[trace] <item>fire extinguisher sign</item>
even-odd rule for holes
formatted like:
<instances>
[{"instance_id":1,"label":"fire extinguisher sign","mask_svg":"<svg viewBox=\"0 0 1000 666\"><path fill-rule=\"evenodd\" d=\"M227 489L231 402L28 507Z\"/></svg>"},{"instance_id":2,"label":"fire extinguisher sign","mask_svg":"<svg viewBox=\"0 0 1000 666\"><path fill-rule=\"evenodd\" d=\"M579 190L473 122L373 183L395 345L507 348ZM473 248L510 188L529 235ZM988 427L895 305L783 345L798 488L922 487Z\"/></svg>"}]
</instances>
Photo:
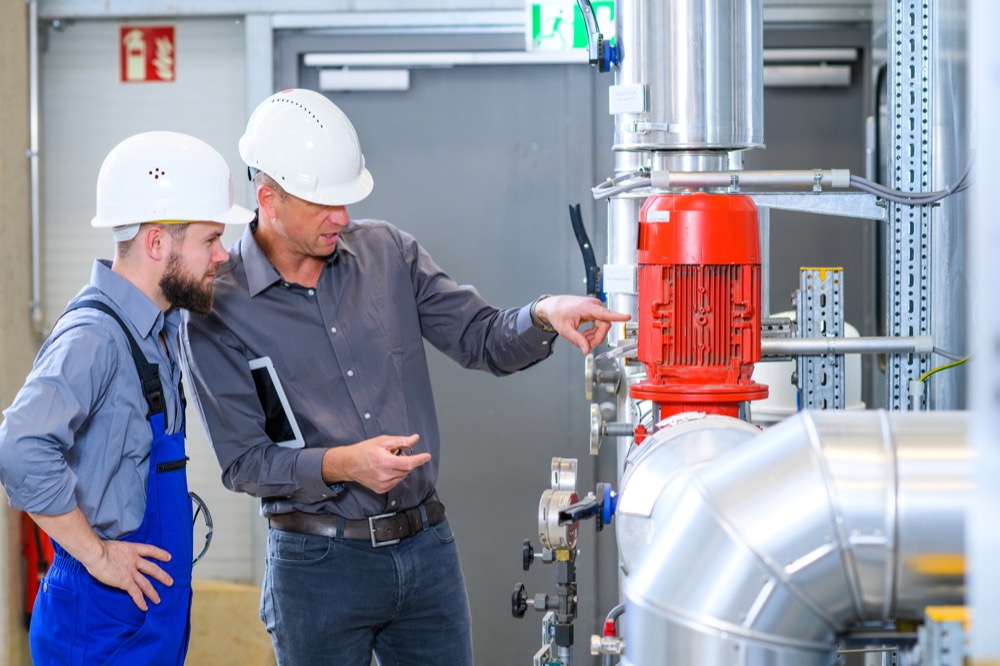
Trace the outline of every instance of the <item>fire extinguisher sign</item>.
<instances>
[{"instance_id":1,"label":"fire extinguisher sign","mask_svg":"<svg viewBox=\"0 0 1000 666\"><path fill-rule=\"evenodd\" d=\"M143 26L129 25L120 27L120 51L121 81L126 83L143 82L171 82L175 80L175 26Z\"/></svg>"}]
</instances>

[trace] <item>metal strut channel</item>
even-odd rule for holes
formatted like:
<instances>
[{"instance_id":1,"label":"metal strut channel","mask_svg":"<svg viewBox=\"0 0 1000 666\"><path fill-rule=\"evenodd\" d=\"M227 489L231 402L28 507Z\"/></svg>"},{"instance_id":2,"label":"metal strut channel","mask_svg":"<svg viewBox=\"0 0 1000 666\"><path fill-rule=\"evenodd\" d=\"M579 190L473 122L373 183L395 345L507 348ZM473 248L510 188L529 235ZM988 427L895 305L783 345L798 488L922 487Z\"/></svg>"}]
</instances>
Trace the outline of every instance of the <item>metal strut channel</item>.
<instances>
[{"instance_id":1,"label":"metal strut channel","mask_svg":"<svg viewBox=\"0 0 1000 666\"><path fill-rule=\"evenodd\" d=\"M893 65L889 67L888 93L889 115L892 119L889 179L891 188L909 191L931 191L930 153L931 147L931 88L929 77L931 66L931 15L934 5L923 0L903 0L890 3L888 52ZM908 206L890 203L886 243L888 277L886 284L886 336L923 336L931 333L931 244L930 225L933 208L928 206ZM893 354L887 358L887 407L892 410L906 409L907 404L907 386L930 367L927 355Z\"/></svg>"},{"instance_id":2,"label":"metal strut channel","mask_svg":"<svg viewBox=\"0 0 1000 666\"><path fill-rule=\"evenodd\" d=\"M797 337L804 338L828 337L839 338L843 336L844 325L843 302L843 270L839 268L801 268L800 273L800 286L797 296ZM803 409L845 409L845 363L843 355L825 354L797 357L797 384Z\"/></svg>"}]
</instances>

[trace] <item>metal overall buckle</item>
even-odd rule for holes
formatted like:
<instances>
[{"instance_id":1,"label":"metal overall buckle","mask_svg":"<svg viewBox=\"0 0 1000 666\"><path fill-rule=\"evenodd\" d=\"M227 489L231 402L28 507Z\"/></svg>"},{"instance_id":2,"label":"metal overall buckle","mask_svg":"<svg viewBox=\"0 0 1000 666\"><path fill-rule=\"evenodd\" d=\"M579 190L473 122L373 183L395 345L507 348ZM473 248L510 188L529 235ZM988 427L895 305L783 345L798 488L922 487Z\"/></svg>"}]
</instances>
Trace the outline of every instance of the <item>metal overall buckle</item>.
<instances>
[{"instance_id":1,"label":"metal overall buckle","mask_svg":"<svg viewBox=\"0 0 1000 666\"><path fill-rule=\"evenodd\" d=\"M376 528L374 524L374 521L385 518L394 517L397 513L386 513L381 515L372 516L368 518L372 546L376 548L397 544L400 542L400 539L382 541L378 541L376 537Z\"/></svg>"}]
</instances>

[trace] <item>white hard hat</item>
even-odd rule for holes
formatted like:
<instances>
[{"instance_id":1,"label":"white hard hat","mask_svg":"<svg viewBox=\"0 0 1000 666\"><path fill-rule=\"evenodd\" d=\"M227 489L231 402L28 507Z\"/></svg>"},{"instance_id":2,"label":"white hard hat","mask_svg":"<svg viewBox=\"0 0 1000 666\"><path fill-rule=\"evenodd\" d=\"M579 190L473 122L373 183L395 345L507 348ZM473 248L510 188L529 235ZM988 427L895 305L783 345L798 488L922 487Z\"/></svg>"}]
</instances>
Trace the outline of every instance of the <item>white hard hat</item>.
<instances>
[{"instance_id":1,"label":"white hard hat","mask_svg":"<svg viewBox=\"0 0 1000 666\"><path fill-rule=\"evenodd\" d=\"M373 179L367 169L355 129L343 111L322 94L306 89L292 89L277 93L264 100L252 113L245 132L239 143L239 153L247 165L268 175L289 194L310 202L323 205L348 205L363 200L373 189Z\"/></svg>"},{"instance_id":2,"label":"white hard hat","mask_svg":"<svg viewBox=\"0 0 1000 666\"><path fill-rule=\"evenodd\" d=\"M141 222L180 223L210 221L228 224L247 223L255 217L251 211L234 203L234 191L227 163L217 151L204 141L182 133L163 131L154 131L137 134L119 143L104 160L97 181L97 213L90 224L97 228L114 228L116 242L126 241L135 236Z\"/></svg>"}]
</instances>

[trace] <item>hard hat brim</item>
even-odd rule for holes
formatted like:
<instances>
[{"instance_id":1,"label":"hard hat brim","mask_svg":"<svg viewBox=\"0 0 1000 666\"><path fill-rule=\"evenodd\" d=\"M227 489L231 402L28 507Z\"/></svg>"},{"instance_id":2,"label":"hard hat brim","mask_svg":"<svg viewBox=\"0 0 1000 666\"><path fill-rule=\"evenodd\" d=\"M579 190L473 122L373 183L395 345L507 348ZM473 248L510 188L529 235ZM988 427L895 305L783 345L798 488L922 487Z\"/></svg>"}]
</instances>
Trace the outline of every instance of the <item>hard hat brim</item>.
<instances>
[{"instance_id":1,"label":"hard hat brim","mask_svg":"<svg viewBox=\"0 0 1000 666\"><path fill-rule=\"evenodd\" d=\"M360 174L350 183L320 188L310 193L298 194L294 192L289 193L317 204L333 206L344 206L357 203L368 197L374 188L373 178L367 169L363 168Z\"/></svg>"},{"instance_id":2,"label":"hard hat brim","mask_svg":"<svg viewBox=\"0 0 1000 666\"><path fill-rule=\"evenodd\" d=\"M205 219L195 219L187 220L190 222L216 222L224 224L247 224L254 219L255 213L244 207L236 204L233 204L228 211L220 215L211 216ZM156 219L120 221L116 221L112 224L96 216L91 219L91 226L97 228L112 228L118 226L127 226L135 224L153 223L153 224L164 221Z\"/></svg>"},{"instance_id":3,"label":"hard hat brim","mask_svg":"<svg viewBox=\"0 0 1000 666\"><path fill-rule=\"evenodd\" d=\"M255 213L244 207L237 204L233 204L229 211L218 219L212 220L208 220L228 224L246 224L250 222L254 219Z\"/></svg>"}]
</instances>

